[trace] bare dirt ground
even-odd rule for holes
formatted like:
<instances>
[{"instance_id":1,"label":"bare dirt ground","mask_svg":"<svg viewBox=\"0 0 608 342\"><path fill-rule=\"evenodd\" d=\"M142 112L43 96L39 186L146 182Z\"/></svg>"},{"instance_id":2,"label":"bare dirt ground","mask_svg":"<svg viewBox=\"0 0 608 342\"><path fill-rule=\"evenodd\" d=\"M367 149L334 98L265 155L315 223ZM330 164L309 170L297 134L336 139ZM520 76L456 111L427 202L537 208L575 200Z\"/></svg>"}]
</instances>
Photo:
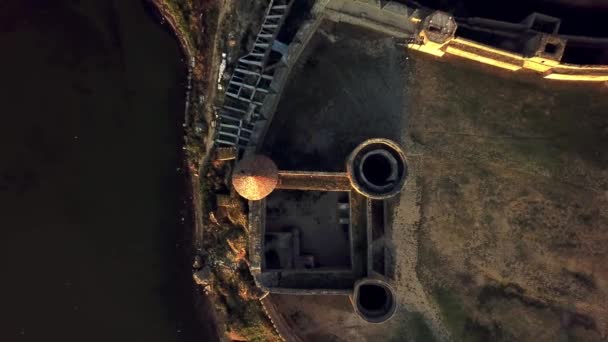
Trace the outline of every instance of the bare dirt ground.
<instances>
[{"instance_id":1,"label":"bare dirt ground","mask_svg":"<svg viewBox=\"0 0 608 342\"><path fill-rule=\"evenodd\" d=\"M366 324L355 316L347 297L324 297L270 296L288 323L304 341L362 341L375 340L420 341L441 339L482 341L495 340L512 341L599 340L608 336L608 263L608 127L608 89L598 85L551 83L532 75L516 75L454 60L439 60L408 53L389 39L345 26L325 26L311 44L311 53L302 55L302 67L292 76L269 132L266 151L286 167L310 167L340 168L337 157L347 153L358 141L369 136L383 136L402 142L413 172L405 191L393 203L392 252L395 260L392 281L400 305L394 319L383 325ZM281 152L271 148L280 144Z\"/></svg>"},{"instance_id":2,"label":"bare dirt ground","mask_svg":"<svg viewBox=\"0 0 608 342\"><path fill-rule=\"evenodd\" d=\"M608 119L605 115L608 105L605 88L576 84L550 83L537 79L485 71L479 66L453 61L441 62L420 56L415 59L411 81L412 99L409 133L421 155L413 160L420 177L422 219L419 225L419 252L417 273L427 292L440 307L445 322L456 340L599 340L608 334L607 292L608 222Z\"/></svg>"},{"instance_id":3,"label":"bare dirt ground","mask_svg":"<svg viewBox=\"0 0 608 342\"><path fill-rule=\"evenodd\" d=\"M380 135L399 140L405 105L404 84L402 58L404 52L396 49L390 38L367 31L354 29L350 26L336 26L331 23L324 23L318 32L314 35L293 71L275 115L264 143L264 151L275 160L280 169L335 171L344 171L346 157L358 144L366 139ZM380 116L387 119L379 121Z\"/></svg>"}]
</instances>

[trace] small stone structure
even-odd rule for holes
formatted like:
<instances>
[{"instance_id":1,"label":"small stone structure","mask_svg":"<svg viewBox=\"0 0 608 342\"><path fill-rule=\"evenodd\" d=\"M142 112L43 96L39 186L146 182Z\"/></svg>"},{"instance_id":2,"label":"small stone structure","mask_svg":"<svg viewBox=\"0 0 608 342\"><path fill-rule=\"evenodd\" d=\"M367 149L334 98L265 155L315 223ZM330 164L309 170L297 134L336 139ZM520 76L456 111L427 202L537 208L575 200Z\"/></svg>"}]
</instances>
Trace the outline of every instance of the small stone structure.
<instances>
[{"instance_id":1,"label":"small stone structure","mask_svg":"<svg viewBox=\"0 0 608 342\"><path fill-rule=\"evenodd\" d=\"M215 159L221 161L232 160L236 159L238 155L238 151L236 147L217 147L215 151L216 151L216 154Z\"/></svg>"},{"instance_id":2,"label":"small stone structure","mask_svg":"<svg viewBox=\"0 0 608 342\"><path fill-rule=\"evenodd\" d=\"M329 294L350 296L355 311L368 322L381 323L392 317L396 307L394 295L387 278L383 233L386 220L386 200L398 194L405 185L408 174L408 167L404 153L395 142L385 139L370 139L360 144L346 159L346 172L272 171L267 157L257 155L244 158L236 167L232 177L235 190L249 200L250 269L258 286L267 292L287 294Z\"/></svg>"},{"instance_id":3,"label":"small stone structure","mask_svg":"<svg viewBox=\"0 0 608 342\"><path fill-rule=\"evenodd\" d=\"M447 13L439 11L435 11L424 19L419 27L418 37L417 42L419 42L421 47L425 52L440 56L443 54L441 48L454 38L457 26L453 17Z\"/></svg>"},{"instance_id":4,"label":"small stone structure","mask_svg":"<svg viewBox=\"0 0 608 342\"><path fill-rule=\"evenodd\" d=\"M241 160L237 165L232 174L232 184L236 191L243 197L249 200L259 200L264 198L272 192L276 188L278 181L277 167L273 161L267 157L262 155L255 155Z\"/></svg>"}]
</instances>

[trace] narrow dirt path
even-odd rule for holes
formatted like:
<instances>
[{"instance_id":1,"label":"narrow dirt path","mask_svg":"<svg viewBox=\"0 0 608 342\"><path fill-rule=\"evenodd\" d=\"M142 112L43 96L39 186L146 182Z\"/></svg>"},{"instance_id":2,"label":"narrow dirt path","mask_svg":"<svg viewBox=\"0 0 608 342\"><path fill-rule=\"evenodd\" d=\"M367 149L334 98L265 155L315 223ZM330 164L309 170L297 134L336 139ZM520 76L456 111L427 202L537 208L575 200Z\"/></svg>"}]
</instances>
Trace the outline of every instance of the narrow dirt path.
<instances>
[{"instance_id":1,"label":"narrow dirt path","mask_svg":"<svg viewBox=\"0 0 608 342\"><path fill-rule=\"evenodd\" d=\"M421 156L413 157L409 156L410 172L408 183L405 189L400 195L399 201L394 211L391 238L392 244L391 248L394 254L394 259L398 261L395 266L395 279L393 285L399 303L408 311L402 310L401 315L407 315L412 312L419 312L426 320L438 341L452 341L449 332L443 323L439 309L433 301L429 299L422 284L419 280L416 271L416 267L418 263L418 231L421 218L420 198L421 194L420 187L416 177L417 161Z\"/></svg>"}]
</instances>

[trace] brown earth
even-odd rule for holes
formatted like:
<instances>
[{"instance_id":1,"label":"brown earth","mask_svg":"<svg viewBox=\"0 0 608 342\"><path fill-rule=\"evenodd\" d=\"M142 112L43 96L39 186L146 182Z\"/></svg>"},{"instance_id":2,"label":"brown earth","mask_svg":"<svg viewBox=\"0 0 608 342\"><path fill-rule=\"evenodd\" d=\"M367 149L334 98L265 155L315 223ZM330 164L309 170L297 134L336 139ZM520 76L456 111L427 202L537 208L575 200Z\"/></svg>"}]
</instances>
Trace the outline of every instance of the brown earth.
<instances>
[{"instance_id":1,"label":"brown earth","mask_svg":"<svg viewBox=\"0 0 608 342\"><path fill-rule=\"evenodd\" d=\"M486 341L491 340L553 341L558 340L600 340L608 335L607 287L608 279L608 209L608 90L605 86L547 82L534 75L508 73L455 59L439 60L391 47L389 38L373 36L338 25L336 29L326 25L311 46L315 53L303 53L302 67L291 78L270 130L265 150L280 163L299 168L301 163L344 154L352 140L371 132L384 132L402 143L413 171L405 192L391 204L394 210L391 251L395 257L395 269L392 281L400 306L393 320L381 326L364 323L354 315L347 297L306 297L275 295L270 297L287 322L304 341L360 341L375 340L415 341L441 339ZM301 137L317 137L316 127L343 133L351 126L356 136L336 139L339 153L329 144L316 148L298 143ZM369 103L382 103L372 120L365 119ZM272 150L272 141L279 142L285 152ZM348 124L364 120L366 126Z\"/></svg>"},{"instance_id":2,"label":"brown earth","mask_svg":"<svg viewBox=\"0 0 608 342\"><path fill-rule=\"evenodd\" d=\"M606 89L578 84L551 83L537 79L492 73L479 67L457 61L442 62L416 57L412 76L412 110L410 116L410 137L422 153L415 161L415 168L420 172L422 218L420 222L418 275L428 293L437 303L455 339L488 340L541 340L572 339L597 340L608 334L607 292L608 218L608 126Z\"/></svg>"}]
</instances>

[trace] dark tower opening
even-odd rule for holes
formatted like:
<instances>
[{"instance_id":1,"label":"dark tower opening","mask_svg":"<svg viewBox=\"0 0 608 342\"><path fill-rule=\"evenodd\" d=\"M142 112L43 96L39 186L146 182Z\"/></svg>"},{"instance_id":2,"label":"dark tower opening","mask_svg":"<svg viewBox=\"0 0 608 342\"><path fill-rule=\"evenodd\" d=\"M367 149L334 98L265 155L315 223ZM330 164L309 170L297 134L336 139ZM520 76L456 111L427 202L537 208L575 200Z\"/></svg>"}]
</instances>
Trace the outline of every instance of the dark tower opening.
<instances>
[{"instance_id":1,"label":"dark tower opening","mask_svg":"<svg viewBox=\"0 0 608 342\"><path fill-rule=\"evenodd\" d=\"M362 170L366 178L373 184L377 186L383 186L388 183L388 179L391 174L392 170L390 162L384 155L380 154L372 154L365 159L362 166Z\"/></svg>"},{"instance_id":2,"label":"dark tower opening","mask_svg":"<svg viewBox=\"0 0 608 342\"><path fill-rule=\"evenodd\" d=\"M381 323L391 318L396 310L396 302L391 288L386 284L379 280L367 279L358 282L358 285L355 285L353 304L357 313L365 320L372 323Z\"/></svg>"},{"instance_id":3,"label":"dark tower opening","mask_svg":"<svg viewBox=\"0 0 608 342\"><path fill-rule=\"evenodd\" d=\"M551 54L555 54L558 50L558 45L550 43L547 43L545 46L545 53Z\"/></svg>"},{"instance_id":4,"label":"dark tower opening","mask_svg":"<svg viewBox=\"0 0 608 342\"><path fill-rule=\"evenodd\" d=\"M362 285L360 289L359 298L359 302L362 309L373 312L386 309L385 308L389 299L389 295L387 291L384 287L376 285Z\"/></svg>"},{"instance_id":5,"label":"dark tower opening","mask_svg":"<svg viewBox=\"0 0 608 342\"><path fill-rule=\"evenodd\" d=\"M270 250L265 253L265 265L267 269L280 269L281 267L280 260L279 256L276 251L272 250Z\"/></svg>"},{"instance_id":6,"label":"dark tower opening","mask_svg":"<svg viewBox=\"0 0 608 342\"><path fill-rule=\"evenodd\" d=\"M369 139L361 144L352 152L347 161L347 173L353 187L357 191L367 197L374 199L384 199L392 197L398 194L403 188L408 175L407 165L404 154L399 146L395 142L385 139Z\"/></svg>"}]
</instances>

